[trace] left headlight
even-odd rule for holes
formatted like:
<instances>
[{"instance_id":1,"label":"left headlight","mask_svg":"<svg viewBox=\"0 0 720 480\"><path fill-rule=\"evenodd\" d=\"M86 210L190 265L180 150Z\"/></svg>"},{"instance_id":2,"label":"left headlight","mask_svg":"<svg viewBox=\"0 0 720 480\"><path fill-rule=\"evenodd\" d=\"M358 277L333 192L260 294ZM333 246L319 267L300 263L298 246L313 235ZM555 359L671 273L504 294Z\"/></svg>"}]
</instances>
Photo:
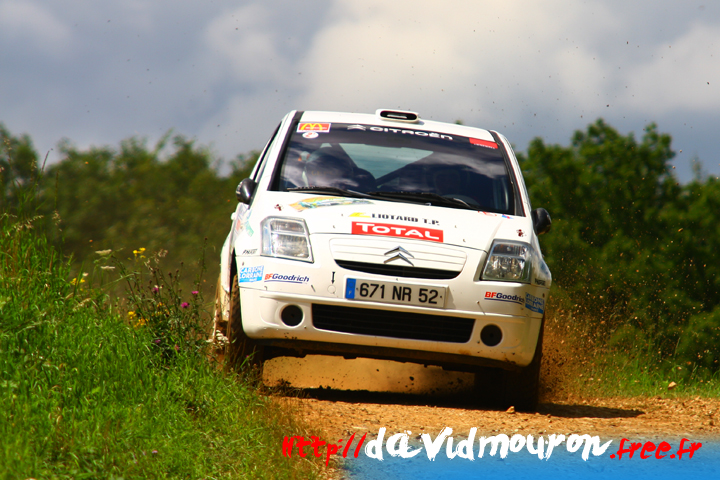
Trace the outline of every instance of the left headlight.
<instances>
[{"instance_id":1,"label":"left headlight","mask_svg":"<svg viewBox=\"0 0 720 480\"><path fill-rule=\"evenodd\" d=\"M487 260L482 276L483 280L505 281L529 283L531 279L535 254L533 247L526 243L503 241L496 241L493 245Z\"/></svg>"},{"instance_id":2,"label":"left headlight","mask_svg":"<svg viewBox=\"0 0 720 480\"><path fill-rule=\"evenodd\" d=\"M313 260L308 231L305 222L302 220L278 217L269 217L262 221L262 255L276 257L312 262Z\"/></svg>"}]
</instances>

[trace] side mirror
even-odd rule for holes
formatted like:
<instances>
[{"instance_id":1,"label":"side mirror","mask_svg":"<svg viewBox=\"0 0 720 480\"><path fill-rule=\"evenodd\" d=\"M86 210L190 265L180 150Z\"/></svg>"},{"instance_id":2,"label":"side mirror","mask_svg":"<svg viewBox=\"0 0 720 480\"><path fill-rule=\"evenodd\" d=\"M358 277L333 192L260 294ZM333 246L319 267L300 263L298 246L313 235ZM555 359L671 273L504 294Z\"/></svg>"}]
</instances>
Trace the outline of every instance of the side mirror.
<instances>
[{"instance_id":1,"label":"side mirror","mask_svg":"<svg viewBox=\"0 0 720 480\"><path fill-rule=\"evenodd\" d=\"M551 228L552 221L550 216L548 212L543 208L539 208L532 211L531 215L535 232L539 235L549 232Z\"/></svg>"},{"instance_id":2,"label":"side mirror","mask_svg":"<svg viewBox=\"0 0 720 480\"><path fill-rule=\"evenodd\" d=\"M249 204L252 197L255 191L257 185L255 181L249 178L245 178L247 179L242 180L236 189L236 196L239 202L246 204Z\"/></svg>"}]
</instances>

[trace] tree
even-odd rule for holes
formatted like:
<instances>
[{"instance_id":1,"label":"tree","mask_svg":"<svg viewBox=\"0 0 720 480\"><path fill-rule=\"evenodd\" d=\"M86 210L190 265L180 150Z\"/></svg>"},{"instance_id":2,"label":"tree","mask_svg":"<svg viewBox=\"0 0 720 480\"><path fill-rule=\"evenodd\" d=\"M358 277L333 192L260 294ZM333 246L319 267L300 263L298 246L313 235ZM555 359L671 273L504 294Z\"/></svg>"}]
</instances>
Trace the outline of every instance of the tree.
<instances>
[{"instance_id":1,"label":"tree","mask_svg":"<svg viewBox=\"0 0 720 480\"><path fill-rule=\"evenodd\" d=\"M60 147L63 159L49 168L44 178L43 189L61 218L62 239L57 239L65 252L74 256L78 262L94 258L94 251L109 249L123 252L121 256L132 257L132 251L144 247L146 252L167 251L163 264L173 270L183 262L188 265L199 259L207 237L209 277L218 274L216 257L230 226L230 215L236 206L235 187L248 174L258 156L255 152L239 157L231 166L231 176L222 176L218 173L221 162L214 160L210 151L179 135L167 135L150 150L144 140L133 138L123 141L118 150L109 147L93 148L81 152L66 141Z\"/></svg>"},{"instance_id":2,"label":"tree","mask_svg":"<svg viewBox=\"0 0 720 480\"><path fill-rule=\"evenodd\" d=\"M4 211L16 207L23 187L31 185L37 177L39 171L37 154L34 149L30 136L25 135L18 137L12 135L0 122L0 210Z\"/></svg>"},{"instance_id":3,"label":"tree","mask_svg":"<svg viewBox=\"0 0 720 480\"><path fill-rule=\"evenodd\" d=\"M669 135L658 133L655 123L648 125L639 143L632 134L622 135L599 119L584 131L575 132L570 146L547 145L539 138L532 141L526 157L521 158L533 204L548 208L554 219L553 233L543 238L545 253L556 282L586 314L610 333L633 327L656 341L663 355L672 355L682 325L697 303L682 280L668 273L676 269L681 258L672 248L674 240L673 231L682 189L672 174L668 162L674 156Z\"/></svg>"}]
</instances>

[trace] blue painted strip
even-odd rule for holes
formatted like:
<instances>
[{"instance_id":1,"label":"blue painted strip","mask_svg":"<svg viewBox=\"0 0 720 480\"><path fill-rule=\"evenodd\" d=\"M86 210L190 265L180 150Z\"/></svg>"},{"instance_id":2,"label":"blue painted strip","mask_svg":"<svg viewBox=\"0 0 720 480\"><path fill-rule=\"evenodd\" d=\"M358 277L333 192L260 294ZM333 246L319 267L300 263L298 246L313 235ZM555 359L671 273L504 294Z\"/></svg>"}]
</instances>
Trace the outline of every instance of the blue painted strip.
<instances>
[{"instance_id":1,"label":"blue painted strip","mask_svg":"<svg viewBox=\"0 0 720 480\"><path fill-rule=\"evenodd\" d=\"M346 282L345 298L350 299L354 299L355 297L355 293L356 279L350 278L348 278Z\"/></svg>"},{"instance_id":2,"label":"blue painted strip","mask_svg":"<svg viewBox=\"0 0 720 480\"><path fill-rule=\"evenodd\" d=\"M525 449L518 453L509 453L505 460L498 454L491 457L486 449L484 458L476 458L472 461L458 457L451 459L447 457L444 443L433 462L429 460L426 451L422 450L412 458L406 459L390 455L384 447L384 461L367 457L367 444L357 459L349 457L342 461L345 477L351 480L361 480L383 478L392 478L398 480L454 480L459 478L473 480L501 479L532 480L552 479L559 480L645 480L715 479L720 478L720 443L716 440L702 440L703 446L690 459L686 454L682 460L669 458L657 459L652 455L646 459L641 459L637 451L631 460L626 454L622 460L610 458L618 449L618 442L614 441L602 457L590 455L587 461L582 460L580 451L569 453L564 444L554 450L551 458L540 460ZM410 451L423 446L421 442L411 442ZM678 441L670 441L674 451L678 446ZM610 438L602 438L603 443Z\"/></svg>"}]
</instances>

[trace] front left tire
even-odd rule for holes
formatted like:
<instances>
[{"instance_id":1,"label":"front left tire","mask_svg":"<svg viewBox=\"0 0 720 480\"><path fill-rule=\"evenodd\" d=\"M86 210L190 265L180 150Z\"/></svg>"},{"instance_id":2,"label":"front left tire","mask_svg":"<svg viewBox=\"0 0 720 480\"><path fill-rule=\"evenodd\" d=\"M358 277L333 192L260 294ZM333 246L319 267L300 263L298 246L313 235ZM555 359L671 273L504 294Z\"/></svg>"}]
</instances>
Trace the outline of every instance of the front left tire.
<instances>
[{"instance_id":1,"label":"front left tire","mask_svg":"<svg viewBox=\"0 0 720 480\"><path fill-rule=\"evenodd\" d=\"M225 363L227 367L240 371L249 368L254 368L262 372L262 367L264 360L263 347L259 345L244 332L242 321L242 312L240 300L238 277L234 274L231 284L231 290L229 296L222 290L221 282L218 282L218 292L216 296L214 336L215 341L224 343ZM223 300L230 303L226 311ZM228 311L226 319L223 312Z\"/></svg>"}]
</instances>

